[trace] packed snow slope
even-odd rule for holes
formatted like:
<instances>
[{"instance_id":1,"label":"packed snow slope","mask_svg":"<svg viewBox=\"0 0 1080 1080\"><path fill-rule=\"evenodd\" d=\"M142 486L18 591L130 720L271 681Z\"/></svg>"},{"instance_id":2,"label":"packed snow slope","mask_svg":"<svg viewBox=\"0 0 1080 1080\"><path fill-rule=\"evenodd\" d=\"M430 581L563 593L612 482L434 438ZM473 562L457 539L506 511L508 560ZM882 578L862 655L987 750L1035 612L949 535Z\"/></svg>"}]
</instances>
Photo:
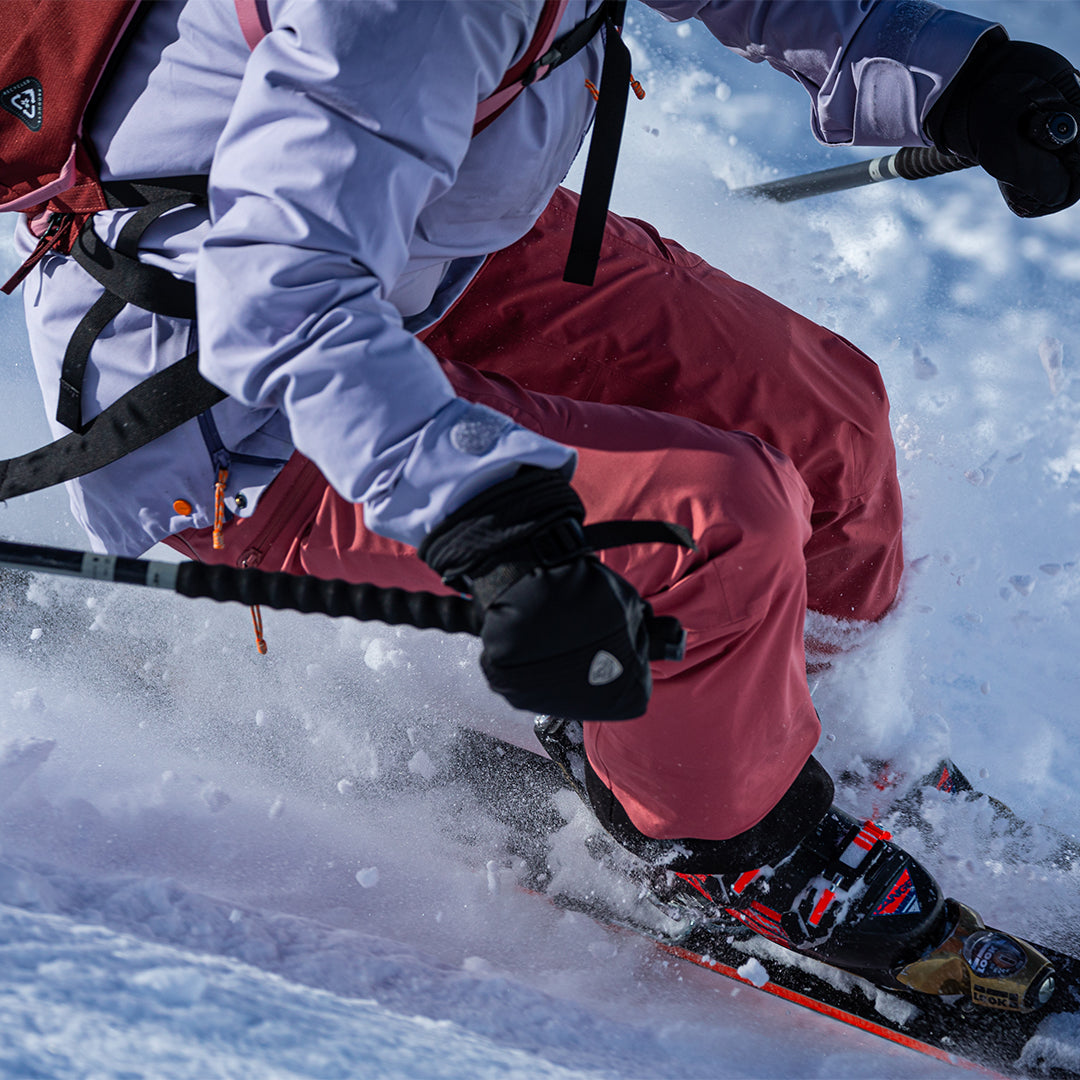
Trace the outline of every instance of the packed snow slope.
<instances>
[{"instance_id":1,"label":"packed snow slope","mask_svg":"<svg viewBox=\"0 0 1080 1080\"><path fill-rule=\"evenodd\" d=\"M602 1077L943 1077L956 1071L666 958L634 936L608 931L510 887L498 862L500 830L445 780L447 746L457 725L482 723L527 740L529 722L489 696L477 671L472 640L268 612L269 655L256 656L245 611L130 589L7 573L0 585L0 1078L75 1078ZM881 363L890 391L906 501L908 571L899 607L814 686L825 734L818 753L843 783L838 798L855 813L887 813L891 796L871 784L879 759L897 776L913 778L948 754L978 783L1031 821L1073 834L1080 830L1080 381L1073 375L1080 338L1080 208L1037 222L1012 218L989 180L975 171L913 183L899 181L785 206L739 199L730 188L872 156L813 143L803 91L777 73L724 52L700 26L671 27L642 7L627 30L647 99L631 103L614 208L650 220L720 266L847 336ZM1079 875L1042 864L1043 834L1019 841L999 835L984 805L952 808L936 800L932 834L902 833L952 893L973 903L987 919L1058 945L1077 945ZM47 440L17 298L0 300L6 420L0 427L0 454L18 453ZM1080 59L1080 4L977 1L969 9ZM23 541L83 547L55 490L0 507L0 534ZM15 264L4 240L0 271Z\"/></svg>"}]
</instances>

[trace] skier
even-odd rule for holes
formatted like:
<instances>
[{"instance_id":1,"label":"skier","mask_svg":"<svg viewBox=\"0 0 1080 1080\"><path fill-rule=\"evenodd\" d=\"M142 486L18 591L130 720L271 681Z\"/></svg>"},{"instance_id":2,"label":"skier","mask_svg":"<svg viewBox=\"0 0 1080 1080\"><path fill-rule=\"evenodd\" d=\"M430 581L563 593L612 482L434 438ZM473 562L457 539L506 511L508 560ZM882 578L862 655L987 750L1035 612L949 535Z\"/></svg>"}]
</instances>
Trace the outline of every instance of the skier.
<instances>
[{"instance_id":1,"label":"skier","mask_svg":"<svg viewBox=\"0 0 1080 1080\"><path fill-rule=\"evenodd\" d=\"M808 608L844 626L879 621L893 605L902 571L901 503L885 392L877 367L855 346L722 273L644 223L610 214L593 288L562 280L578 198L559 186L592 118L608 27L474 135L477 111L529 45L542 12L539 2L361 4L269 0L269 32L250 50L230 3L149 4L86 127L117 208L99 213L82 236L82 258L48 253L29 272L24 295L33 356L56 436L86 423L136 383L198 349L200 372L229 396L187 424L69 485L72 508L97 550L134 556L160 540L202 561L472 594L484 608L482 665L492 687L519 708L584 719L590 801L601 823L626 847L673 870L766 935L850 969L883 975L935 945L948 928L937 883L883 834L832 809L833 782L811 755L821 732L805 676L804 621ZM810 92L815 136L830 145L939 145L985 167L1017 214L1060 211L1080 198L1077 153L1044 138L1043 115L1080 110L1080 89L1071 63L1045 47L1010 41L1001 26L915 0L859 4L645 0L671 21L697 17L722 45L795 78ZM132 262L197 286L198 321L111 300L97 267ZM697 547L642 541L591 553L580 524L652 519L686 527ZM677 616L688 635L684 661L648 663L656 616ZM596 0L570 0L556 29L563 36L597 9ZM174 180L208 174L208 204ZM17 245L29 256L37 236L23 223Z\"/></svg>"}]
</instances>

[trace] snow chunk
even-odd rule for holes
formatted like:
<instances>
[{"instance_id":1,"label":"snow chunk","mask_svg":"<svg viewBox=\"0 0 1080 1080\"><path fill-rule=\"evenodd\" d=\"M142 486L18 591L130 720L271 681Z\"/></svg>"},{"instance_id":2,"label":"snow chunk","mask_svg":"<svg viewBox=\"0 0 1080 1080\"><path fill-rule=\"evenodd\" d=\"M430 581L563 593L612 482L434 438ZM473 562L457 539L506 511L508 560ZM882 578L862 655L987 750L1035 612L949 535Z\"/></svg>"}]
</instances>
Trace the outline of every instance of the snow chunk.
<instances>
[{"instance_id":1,"label":"snow chunk","mask_svg":"<svg viewBox=\"0 0 1080 1080\"><path fill-rule=\"evenodd\" d=\"M42 875L4 863L0 863L0 903L19 908L51 913L60 909L56 891L52 884Z\"/></svg>"},{"instance_id":2,"label":"snow chunk","mask_svg":"<svg viewBox=\"0 0 1080 1080\"><path fill-rule=\"evenodd\" d=\"M923 381L927 381L936 377L938 373L938 369L935 363L923 353L921 347L916 345L913 350L913 372L916 379Z\"/></svg>"},{"instance_id":3,"label":"snow chunk","mask_svg":"<svg viewBox=\"0 0 1080 1080\"><path fill-rule=\"evenodd\" d=\"M422 749L417 751L409 761L407 766L409 772L418 775L424 779L430 781L437 775L437 768L428 754Z\"/></svg>"},{"instance_id":4,"label":"snow chunk","mask_svg":"<svg viewBox=\"0 0 1080 1080\"><path fill-rule=\"evenodd\" d=\"M767 970L757 958L750 958L737 969L737 974L743 979L760 989L768 983L769 977Z\"/></svg>"},{"instance_id":5,"label":"snow chunk","mask_svg":"<svg viewBox=\"0 0 1080 1080\"><path fill-rule=\"evenodd\" d=\"M30 738L12 740L0 747L0 804L9 798L22 783L46 761L57 744L54 740L30 737Z\"/></svg>"},{"instance_id":6,"label":"snow chunk","mask_svg":"<svg viewBox=\"0 0 1080 1080\"><path fill-rule=\"evenodd\" d=\"M391 645L385 639L374 639L365 649L363 658L365 665L373 671L378 672L402 667L406 659L404 651Z\"/></svg>"},{"instance_id":7,"label":"snow chunk","mask_svg":"<svg viewBox=\"0 0 1080 1080\"><path fill-rule=\"evenodd\" d=\"M1040 1072L1055 1068L1062 1074L1076 1074L1080 1069L1080 1022L1075 1014L1058 1014L1049 1016L1042 1022L1034 1035L1024 1046L1018 1064Z\"/></svg>"},{"instance_id":8,"label":"snow chunk","mask_svg":"<svg viewBox=\"0 0 1080 1080\"><path fill-rule=\"evenodd\" d=\"M1014 590L1022 596L1028 596L1034 590L1036 582L1034 577L1030 575L1014 575L1009 580Z\"/></svg>"},{"instance_id":9,"label":"snow chunk","mask_svg":"<svg viewBox=\"0 0 1080 1080\"><path fill-rule=\"evenodd\" d=\"M874 1009L881 1015L892 1022L900 1024L906 1024L917 1016L920 1010L915 1004L902 998L895 994L876 988L874 992Z\"/></svg>"},{"instance_id":10,"label":"snow chunk","mask_svg":"<svg viewBox=\"0 0 1080 1080\"><path fill-rule=\"evenodd\" d=\"M361 887L366 889L374 887L379 882L379 869L375 866L359 869L355 874L355 878L357 882Z\"/></svg>"}]
</instances>

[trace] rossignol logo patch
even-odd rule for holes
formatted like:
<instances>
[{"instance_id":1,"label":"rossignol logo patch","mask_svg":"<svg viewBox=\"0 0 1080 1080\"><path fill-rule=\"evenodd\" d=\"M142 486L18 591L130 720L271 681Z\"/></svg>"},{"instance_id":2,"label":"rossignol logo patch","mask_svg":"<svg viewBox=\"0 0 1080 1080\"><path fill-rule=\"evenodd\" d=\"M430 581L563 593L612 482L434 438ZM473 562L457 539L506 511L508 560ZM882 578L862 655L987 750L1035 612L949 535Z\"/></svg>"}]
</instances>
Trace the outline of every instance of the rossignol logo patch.
<instances>
[{"instance_id":1,"label":"rossignol logo patch","mask_svg":"<svg viewBox=\"0 0 1080 1080\"><path fill-rule=\"evenodd\" d=\"M908 870L904 869L891 887L886 895L871 914L877 916L903 915L921 912L921 907L915 887Z\"/></svg>"},{"instance_id":2,"label":"rossignol logo patch","mask_svg":"<svg viewBox=\"0 0 1080 1080\"><path fill-rule=\"evenodd\" d=\"M43 89L41 84L36 78L26 77L0 90L0 107L18 119L30 130L34 132L39 131L42 125L43 101Z\"/></svg>"}]
</instances>

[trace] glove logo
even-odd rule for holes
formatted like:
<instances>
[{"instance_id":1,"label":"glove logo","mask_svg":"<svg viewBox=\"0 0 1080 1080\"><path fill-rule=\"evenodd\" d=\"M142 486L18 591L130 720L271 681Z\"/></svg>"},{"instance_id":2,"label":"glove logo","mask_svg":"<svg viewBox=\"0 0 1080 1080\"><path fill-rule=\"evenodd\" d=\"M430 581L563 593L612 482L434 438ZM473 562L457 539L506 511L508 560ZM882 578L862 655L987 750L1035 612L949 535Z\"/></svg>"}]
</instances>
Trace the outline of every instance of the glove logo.
<instances>
[{"instance_id":1,"label":"glove logo","mask_svg":"<svg viewBox=\"0 0 1080 1080\"><path fill-rule=\"evenodd\" d=\"M593 657L590 664L588 675L588 683L593 686L603 686L611 683L618 679L624 670L622 665L615 656L605 650L599 650Z\"/></svg>"}]
</instances>

